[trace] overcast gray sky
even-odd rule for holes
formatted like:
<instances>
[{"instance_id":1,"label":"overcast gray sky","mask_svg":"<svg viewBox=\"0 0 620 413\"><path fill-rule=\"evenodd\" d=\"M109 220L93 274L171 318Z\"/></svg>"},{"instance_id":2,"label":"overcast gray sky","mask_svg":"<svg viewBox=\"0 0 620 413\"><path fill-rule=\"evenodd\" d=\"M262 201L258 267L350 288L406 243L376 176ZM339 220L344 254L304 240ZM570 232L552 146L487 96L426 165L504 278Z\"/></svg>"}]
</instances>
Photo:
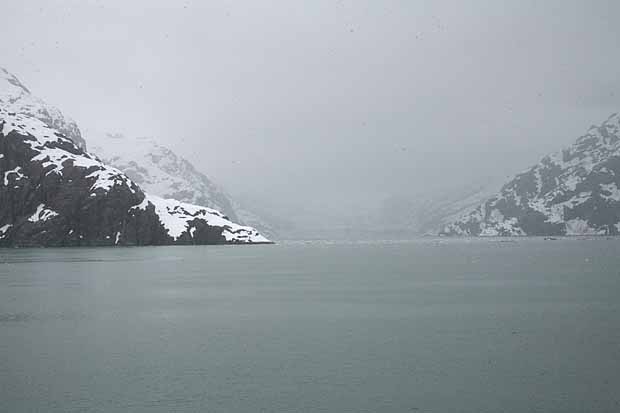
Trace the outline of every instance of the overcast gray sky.
<instances>
[{"instance_id":1,"label":"overcast gray sky","mask_svg":"<svg viewBox=\"0 0 620 413\"><path fill-rule=\"evenodd\" d=\"M614 1L313 1L3 1L0 52L3 66L15 74L36 94L60 107L85 129L94 128L141 136L153 135L192 161L229 191L283 211L307 205L308 214L339 213L354 208L370 208L392 194L427 197L492 177L509 175L537 161L541 155L570 143L592 123L598 123L619 109L620 2Z\"/></svg>"}]
</instances>

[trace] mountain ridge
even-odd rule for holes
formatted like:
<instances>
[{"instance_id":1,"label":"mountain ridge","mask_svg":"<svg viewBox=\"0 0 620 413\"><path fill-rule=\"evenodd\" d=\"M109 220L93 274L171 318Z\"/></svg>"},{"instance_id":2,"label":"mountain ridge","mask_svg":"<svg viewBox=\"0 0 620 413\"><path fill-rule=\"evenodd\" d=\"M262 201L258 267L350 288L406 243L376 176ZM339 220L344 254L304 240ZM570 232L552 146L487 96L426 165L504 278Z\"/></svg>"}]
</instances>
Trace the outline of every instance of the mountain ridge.
<instances>
[{"instance_id":1,"label":"mountain ridge","mask_svg":"<svg viewBox=\"0 0 620 413\"><path fill-rule=\"evenodd\" d=\"M619 235L620 228L620 116L614 112L599 126L593 125L570 146L543 157L539 163L518 174L501 188L499 192L456 220L446 225L438 232L442 235L485 236L562 235Z\"/></svg>"}]
</instances>

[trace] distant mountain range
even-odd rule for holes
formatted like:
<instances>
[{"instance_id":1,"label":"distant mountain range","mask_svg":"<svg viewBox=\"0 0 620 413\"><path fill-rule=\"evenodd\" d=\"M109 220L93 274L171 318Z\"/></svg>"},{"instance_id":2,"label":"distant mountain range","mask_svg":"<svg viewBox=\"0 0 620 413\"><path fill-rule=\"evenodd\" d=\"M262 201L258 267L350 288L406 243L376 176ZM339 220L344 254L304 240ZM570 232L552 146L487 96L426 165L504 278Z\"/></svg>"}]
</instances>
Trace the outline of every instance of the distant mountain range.
<instances>
[{"instance_id":1,"label":"distant mountain range","mask_svg":"<svg viewBox=\"0 0 620 413\"><path fill-rule=\"evenodd\" d=\"M85 142L77 125L58 110L37 98L14 76L0 68L0 177L0 246L67 246L90 245L156 245L181 244L267 243L271 242L253 228L235 224L224 214L212 208L194 205L145 193L141 187L124 173L85 151Z\"/></svg>"},{"instance_id":2,"label":"distant mountain range","mask_svg":"<svg viewBox=\"0 0 620 413\"><path fill-rule=\"evenodd\" d=\"M619 235L620 228L620 115L614 114L599 126L593 126L572 145L558 152L546 156L536 165L516 176L502 187L500 191L487 199L472 210L444 226L439 232L444 235L493 236L554 235Z\"/></svg>"}]
</instances>

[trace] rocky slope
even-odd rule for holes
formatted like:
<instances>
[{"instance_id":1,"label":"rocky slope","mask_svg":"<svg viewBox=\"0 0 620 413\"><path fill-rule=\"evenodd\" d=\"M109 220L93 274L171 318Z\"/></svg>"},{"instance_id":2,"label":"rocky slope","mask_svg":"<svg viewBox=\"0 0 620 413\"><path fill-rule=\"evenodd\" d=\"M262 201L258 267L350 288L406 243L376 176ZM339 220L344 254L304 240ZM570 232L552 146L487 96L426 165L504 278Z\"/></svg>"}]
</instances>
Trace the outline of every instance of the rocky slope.
<instances>
[{"instance_id":1,"label":"rocky slope","mask_svg":"<svg viewBox=\"0 0 620 413\"><path fill-rule=\"evenodd\" d=\"M599 126L593 126L571 146L559 152L546 156L536 165L519 175L503 186L499 193L491 197L471 211L443 228L440 234L447 235L491 236L546 235L616 235L620 234L620 116L614 114Z\"/></svg>"},{"instance_id":2,"label":"rocky slope","mask_svg":"<svg viewBox=\"0 0 620 413\"><path fill-rule=\"evenodd\" d=\"M35 96L12 74L0 67L0 106L7 110L7 111L29 115L40 120L46 125L58 131L74 142L80 149L86 149L86 145L80 130L75 122L71 119L67 117L58 109Z\"/></svg>"},{"instance_id":3,"label":"rocky slope","mask_svg":"<svg viewBox=\"0 0 620 413\"><path fill-rule=\"evenodd\" d=\"M79 147L62 133L29 114L20 114L0 107L0 242L0 246L138 245L252 243L265 243L269 241L252 228L233 224L219 211L145 194L140 187L122 172L105 164Z\"/></svg>"},{"instance_id":4,"label":"rocky slope","mask_svg":"<svg viewBox=\"0 0 620 413\"><path fill-rule=\"evenodd\" d=\"M123 172L148 193L183 202L206 206L223 212L231 220L256 227L263 233L273 235L274 229L262 219L255 214L243 208L210 179L190 162L151 138L132 138L119 134L92 132L87 135L89 148L91 152L96 154L105 162L115 167Z\"/></svg>"}]
</instances>

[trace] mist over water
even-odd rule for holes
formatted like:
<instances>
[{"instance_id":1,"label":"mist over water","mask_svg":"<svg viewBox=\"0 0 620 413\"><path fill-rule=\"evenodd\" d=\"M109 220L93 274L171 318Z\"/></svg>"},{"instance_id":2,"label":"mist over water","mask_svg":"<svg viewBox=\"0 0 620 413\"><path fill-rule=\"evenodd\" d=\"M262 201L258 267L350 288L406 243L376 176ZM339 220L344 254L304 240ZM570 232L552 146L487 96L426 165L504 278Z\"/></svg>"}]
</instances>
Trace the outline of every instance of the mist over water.
<instances>
[{"instance_id":1,"label":"mist over water","mask_svg":"<svg viewBox=\"0 0 620 413\"><path fill-rule=\"evenodd\" d=\"M1 252L0 284L0 411L103 411L254 412L258 411L505 412L610 412L618 409L620 380L619 326L618 240L455 240L423 239L397 242L295 242L274 246L240 247L162 247L158 248L14 250Z\"/></svg>"}]
</instances>

